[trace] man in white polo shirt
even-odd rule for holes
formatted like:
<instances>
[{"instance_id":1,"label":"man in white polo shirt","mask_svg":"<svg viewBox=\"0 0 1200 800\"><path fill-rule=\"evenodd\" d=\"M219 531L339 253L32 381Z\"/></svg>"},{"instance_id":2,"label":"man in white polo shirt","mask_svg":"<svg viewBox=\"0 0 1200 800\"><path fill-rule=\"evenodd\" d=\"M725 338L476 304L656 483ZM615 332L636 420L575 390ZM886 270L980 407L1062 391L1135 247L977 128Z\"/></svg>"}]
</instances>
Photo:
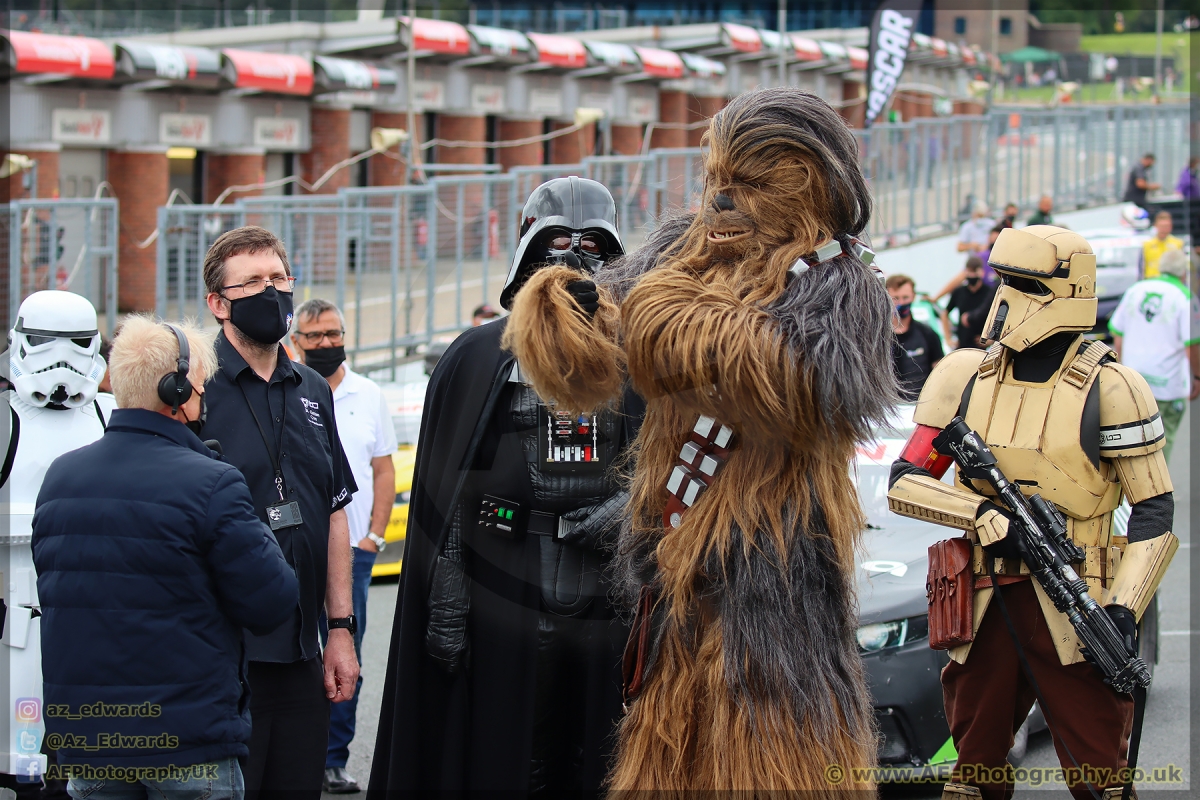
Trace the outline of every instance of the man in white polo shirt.
<instances>
[{"instance_id":1,"label":"man in white polo shirt","mask_svg":"<svg viewBox=\"0 0 1200 800\"><path fill-rule=\"evenodd\" d=\"M354 478L360 489L346 509L353 554L353 607L357 622L355 646L361 664L361 645L367 617L367 593L377 552L385 547L384 534L395 498L395 475L391 454L397 450L396 434L381 388L372 381L350 370L345 364L344 319L338 307L324 299L310 299L296 309L292 337L299 359L327 379L333 391L334 411L340 438ZM352 793L361 791L357 783L346 771L350 743L354 736L358 690L351 700L331 706L324 790L331 793Z\"/></svg>"},{"instance_id":2,"label":"man in white polo shirt","mask_svg":"<svg viewBox=\"0 0 1200 800\"><path fill-rule=\"evenodd\" d=\"M1159 263L1160 275L1136 283L1127 290L1109 322L1109 329L1114 338L1114 347L1123 363L1139 372L1147 381L1158 404L1166 440L1163 454L1168 460L1175 435L1190 400L1200 396L1200 301L1187 289L1188 257L1182 250L1170 250L1163 254Z\"/></svg>"}]
</instances>

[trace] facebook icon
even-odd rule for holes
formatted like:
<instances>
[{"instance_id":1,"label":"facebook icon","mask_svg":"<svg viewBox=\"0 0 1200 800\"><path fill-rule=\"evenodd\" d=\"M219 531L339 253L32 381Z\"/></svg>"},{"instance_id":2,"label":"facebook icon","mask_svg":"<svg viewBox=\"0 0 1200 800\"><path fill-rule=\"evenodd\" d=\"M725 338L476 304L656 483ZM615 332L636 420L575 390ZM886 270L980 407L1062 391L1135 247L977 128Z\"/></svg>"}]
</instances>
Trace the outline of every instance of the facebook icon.
<instances>
[{"instance_id":1,"label":"facebook icon","mask_svg":"<svg viewBox=\"0 0 1200 800\"><path fill-rule=\"evenodd\" d=\"M42 769L41 756L18 756L16 760L16 781L23 783L41 783Z\"/></svg>"}]
</instances>

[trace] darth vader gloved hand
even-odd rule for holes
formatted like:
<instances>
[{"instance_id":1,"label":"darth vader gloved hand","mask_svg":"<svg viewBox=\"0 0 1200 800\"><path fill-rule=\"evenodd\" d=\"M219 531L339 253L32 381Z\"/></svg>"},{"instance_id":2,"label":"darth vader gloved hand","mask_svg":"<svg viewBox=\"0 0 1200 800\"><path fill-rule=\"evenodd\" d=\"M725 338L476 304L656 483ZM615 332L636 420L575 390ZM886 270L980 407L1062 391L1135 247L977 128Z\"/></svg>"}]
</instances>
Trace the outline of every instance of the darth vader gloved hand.
<instances>
[{"instance_id":1,"label":"darth vader gloved hand","mask_svg":"<svg viewBox=\"0 0 1200 800\"><path fill-rule=\"evenodd\" d=\"M592 318L599 307L599 296L595 282L590 280L582 279L569 282L566 286L567 291L571 294L576 303L588 318Z\"/></svg>"},{"instance_id":2,"label":"darth vader gloved hand","mask_svg":"<svg viewBox=\"0 0 1200 800\"><path fill-rule=\"evenodd\" d=\"M629 498L628 492L620 491L601 503L565 513L562 517L573 524L560 540L564 543L594 550L602 550L612 545L616 540Z\"/></svg>"}]
</instances>

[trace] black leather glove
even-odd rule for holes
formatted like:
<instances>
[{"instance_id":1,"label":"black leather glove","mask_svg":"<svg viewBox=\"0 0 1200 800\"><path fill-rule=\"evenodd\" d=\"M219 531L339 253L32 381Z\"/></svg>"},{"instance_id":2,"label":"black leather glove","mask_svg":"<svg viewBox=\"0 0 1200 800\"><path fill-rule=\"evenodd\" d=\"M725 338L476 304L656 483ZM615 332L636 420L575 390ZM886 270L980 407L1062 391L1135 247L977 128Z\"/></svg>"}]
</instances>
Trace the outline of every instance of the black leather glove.
<instances>
[{"instance_id":1,"label":"black leather glove","mask_svg":"<svg viewBox=\"0 0 1200 800\"><path fill-rule=\"evenodd\" d=\"M592 280L581 279L567 283L566 288L580 308L588 318L592 318L599 307L599 296L596 285Z\"/></svg>"},{"instance_id":2,"label":"black leather glove","mask_svg":"<svg viewBox=\"0 0 1200 800\"><path fill-rule=\"evenodd\" d=\"M608 549L616 540L629 498L628 491L619 491L601 503L564 513L563 518L573 523L561 540L567 544L599 551Z\"/></svg>"},{"instance_id":3,"label":"black leather glove","mask_svg":"<svg viewBox=\"0 0 1200 800\"><path fill-rule=\"evenodd\" d=\"M1131 610L1124 606L1114 604L1104 607L1124 641L1126 649L1130 655L1136 656L1138 652L1138 626L1135 616Z\"/></svg>"},{"instance_id":4,"label":"black leather glove","mask_svg":"<svg viewBox=\"0 0 1200 800\"><path fill-rule=\"evenodd\" d=\"M1021 524L1014 515L990 501L985 501L977 511L976 518L980 518L988 511L995 511L1008 520L1008 533L1005 538L993 544L984 546L984 550L987 555L994 558L1021 558L1017 543Z\"/></svg>"}]
</instances>

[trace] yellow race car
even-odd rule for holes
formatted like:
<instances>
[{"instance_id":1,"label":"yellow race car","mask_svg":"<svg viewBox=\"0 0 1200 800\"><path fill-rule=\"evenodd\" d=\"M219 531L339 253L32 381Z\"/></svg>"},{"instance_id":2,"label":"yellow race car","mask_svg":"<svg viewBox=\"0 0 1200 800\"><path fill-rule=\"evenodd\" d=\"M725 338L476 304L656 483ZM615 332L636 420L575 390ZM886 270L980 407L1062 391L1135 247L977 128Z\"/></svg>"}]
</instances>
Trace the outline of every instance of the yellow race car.
<instances>
[{"instance_id":1,"label":"yellow race car","mask_svg":"<svg viewBox=\"0 0 1200 800\"><path fill-rule=\"evenodd\" d=\"M377 556L372 572L372 577L398 576L401 570L402 551L408 522L409 499L416 459L416 445L401 445L392 456L395 472L395 501L384 536L387 543L385 550Z\"/></svg>"}]
</instances>

